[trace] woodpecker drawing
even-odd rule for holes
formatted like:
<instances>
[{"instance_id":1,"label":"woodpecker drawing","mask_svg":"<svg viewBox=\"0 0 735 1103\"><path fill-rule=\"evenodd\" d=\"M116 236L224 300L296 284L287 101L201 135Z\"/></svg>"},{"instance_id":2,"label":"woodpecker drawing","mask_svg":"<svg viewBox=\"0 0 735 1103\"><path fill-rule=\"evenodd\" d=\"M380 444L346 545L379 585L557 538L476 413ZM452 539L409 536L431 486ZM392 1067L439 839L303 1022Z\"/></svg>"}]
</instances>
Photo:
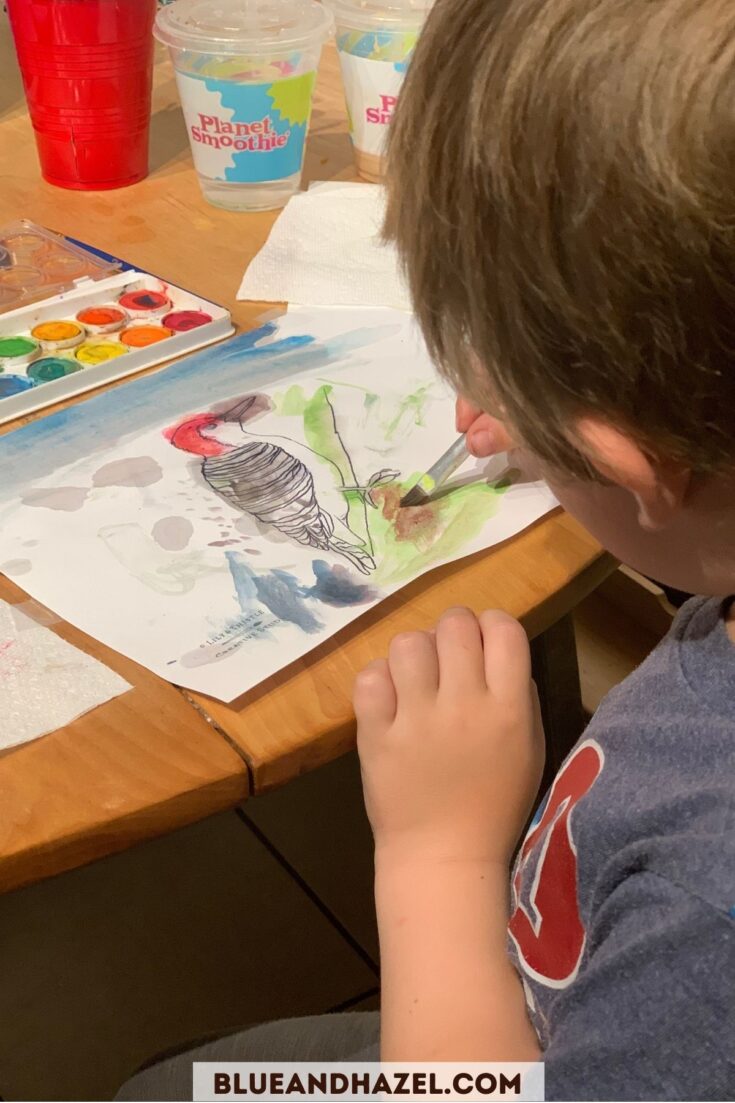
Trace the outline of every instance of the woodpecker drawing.
<instances>
[{"instance_id":1,"label":"woodpecker drawing","mask_svg":"<svg viewBox=\"0 0 735 1103\"><path fill-rule=\"evenodd\" d=\"M206 413L190 417L165 433L175 447L202 457L201 473L208 485L231 505L300 544L335 553L345 558L361 573L368 574L376 567L371 551L347 525L347 504L344 491L360 491L365 502L374 505L369 493L374 487L395 479L397 472L385 470L375 473L366 486L345 485L337 466L312 450L290 438L256 433L246 429L242 421L258 398L252 395L225 413Z\"/></svg>"}]
</instances>

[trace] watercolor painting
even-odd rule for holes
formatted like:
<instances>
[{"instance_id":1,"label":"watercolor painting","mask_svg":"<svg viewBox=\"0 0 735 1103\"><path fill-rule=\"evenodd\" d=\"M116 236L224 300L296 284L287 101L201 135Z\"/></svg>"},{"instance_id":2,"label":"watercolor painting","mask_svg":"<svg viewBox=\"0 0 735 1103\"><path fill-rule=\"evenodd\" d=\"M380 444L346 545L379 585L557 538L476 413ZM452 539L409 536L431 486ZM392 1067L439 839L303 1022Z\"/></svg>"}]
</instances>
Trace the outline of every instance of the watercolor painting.
<instances>
[{"instance_id":1,"label":"watercolor painting","mask_svg":"<svg viewBox=\"0 0 735 1103\"><path fill-rule=\"evenodd\" d=\"M202 457L201 475L205 482L235 508L254 517L263 524L299 543L343 556L360 572L367 574L376 567L369 542L349 527L349 504L346 494L353 491L371 501L370 492L378 485L395 481L399 474L396 470L382 470L374 474L365 488L346 484L339 466L322 453L307 448L303 459L298 454L303 448L296 439L285 437L270 439L245 428L248 415L262 408L259 395L252 395L220 414L207 413L186 419L166 432L166 436L175 447ZM322 386L320 391L334 445L338 444L344 462L354 482L354 471L337 429L334 409ZM233 423L239 427L241 440L223 440L222 429ZM320 481L311 469L315 461L331 468ZM334 499L334 505L325 508L328 499Z\"/></svg>"},{"instance_id":2,"label":"watercolor painting","mask_svg":"<svg viewBox=\"0 0 735 1103\"><path fill-rule=\"evenodd\" d=\"M0 438L0 462L9 474L0 493L0 569L61 616L174 683L230 701L316 646L401 586L435 566L488 547L511 536L555 506L546 486L527 480L501 455L490 462L469 460L433 500L413 509L401 508L401 497L454 440L453 397L435 372L410 316L386 309L297 309L269 324Z\"/></svg>"}]
</instances>

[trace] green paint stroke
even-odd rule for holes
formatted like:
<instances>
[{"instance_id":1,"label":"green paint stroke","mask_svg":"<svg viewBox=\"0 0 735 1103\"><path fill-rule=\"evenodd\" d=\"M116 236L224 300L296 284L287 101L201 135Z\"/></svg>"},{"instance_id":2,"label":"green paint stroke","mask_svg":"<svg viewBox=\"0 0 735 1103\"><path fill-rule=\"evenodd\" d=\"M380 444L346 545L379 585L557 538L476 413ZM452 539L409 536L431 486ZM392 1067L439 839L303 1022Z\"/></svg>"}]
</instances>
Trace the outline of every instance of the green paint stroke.
<instances>
[{"instance_id":1,"label":"green paint stroke","mask_svg":"<svg viewBox=\"0 0 735 1103\"><path fill-rule=\"evenodd\" d=\"M299 76L275 82L267 89L267 93L273 104L274 110L278 111L283 121L290 125L303 125L307 123L310 115L312 93L315 81L316 73L313 71Z\"/></svg>"},{"instance_id":2,"label":"green paint stroke","mask_svg":"<svg viewBox=\"0 0 735 1103\"><path fill-rule=\"evenodd\" d=\"M384 435L387 441L392 441L400 428L400 437L407 431L409 424L421 426L423 422L424 411L426 403L430 397L431 384L420 387L414 392L407 395L400 403L397 411L393 418L383 425Z\"/></svg>"},{"instance_id":3,"label":"green paint stroke","mask_svg":"<svg viewBox=\"0 0 735 1103\"><path fill-rule=\"evenodd\" d=\"M304 430L306 443L317 455L317 459L335 465L345 486L359 485L351 459L344 446L337 429L334 411L329 399L332 389L331 385L323 385L317 389L311 399L307 401L303 411ZM373 549L364 496L360 491L344 491L347 510L346 524L371 554Z\"/></svg>"},{"instance_id":4,"label":"green paint stroke","mask_svg":"<svg viewBox=\"0 0 735 1103\"><path fill-rule=\"evenodd\" d=\"M391 494L395 501L418 481L423 473L415 472L387 489L373 491L379 508L368 508L361 491L344 491L347 514L346 521L355 536L376 559L378 566L371 580L379 586L404 583L429 568L460 554L497 512L502 494L515 482L519 471L509 470L496 483L477 482L464 485L438 497L431 503L428 524L418 526L414 534L405 528L410 518L401 516L390 519L384 516L382 507L385 495ZM338 471L344 486L360 485L351 460L340 437L330 397L335 387L347 384L324 383L309 398L301 385L295 384L271 397L275 413L303 419L305 443L315 452L315 461L330 465L332 477ZM387 439L406 428L406 416L421 425L426 401L430 398L429 387L421 387L402 401L396 415L383 428ZM378 395L365 390L364 408L367 415L380 400Z\"/></svg>"},{"instance_id":5,"label":"green paint stroke","mask_svg":"<svg viewBox=\"0 0 735 1103\"><path fill-rule=\"evenodd\" d=\"M415 538L400 538L396 522L383 516L382 510L371 515L371 529L378 567L371 580L378 585L387 585L405 582L428 568L462 553L468 543L480 533L485 523L497 513L502 495L513 482L507 477L494 485L483 482L468 484L436 499L430 507L434 515L435 525L428 532L419 530ZM401 495L417 481L415 476L401 484Z\"/></svg>"},{"instance_id":6,"label":"green paint stroke","mask_svg":"<svg viewBox=\"0 0 735 1103\"><path fill-rule=\"evenodd\" d=\"M276 414L288 416L303 416L308 400L301 386L294 384L284 392L280 392L272 396L272 408Z\"/></svg>"}]
</instances>

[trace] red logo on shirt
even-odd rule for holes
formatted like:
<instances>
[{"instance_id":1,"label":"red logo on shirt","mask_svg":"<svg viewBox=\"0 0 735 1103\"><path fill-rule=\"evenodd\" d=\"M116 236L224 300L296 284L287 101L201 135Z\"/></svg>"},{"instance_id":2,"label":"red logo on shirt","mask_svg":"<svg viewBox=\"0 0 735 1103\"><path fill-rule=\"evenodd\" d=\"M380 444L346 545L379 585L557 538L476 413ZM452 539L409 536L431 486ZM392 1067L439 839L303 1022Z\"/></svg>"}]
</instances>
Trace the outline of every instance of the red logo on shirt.
<instances>
[{"instance_id":1,"label":"red logo on shirt","mask_svg":"<svg viewBox=\"0 0 735 1103\"><path fill-rule=\"evenodd\" d=\"M513 909L508 928L526 972L539 982L550 987L565 987L575 978L580 963L585 943L585 931L580 915L577 894L577 853L571 829L571 814L575 805L592 787L604 765L603 751L595 740L585 741L574 751L555 780L538 823L532 825L522 847L513 878Z\"/></svg>"}]
</instances>

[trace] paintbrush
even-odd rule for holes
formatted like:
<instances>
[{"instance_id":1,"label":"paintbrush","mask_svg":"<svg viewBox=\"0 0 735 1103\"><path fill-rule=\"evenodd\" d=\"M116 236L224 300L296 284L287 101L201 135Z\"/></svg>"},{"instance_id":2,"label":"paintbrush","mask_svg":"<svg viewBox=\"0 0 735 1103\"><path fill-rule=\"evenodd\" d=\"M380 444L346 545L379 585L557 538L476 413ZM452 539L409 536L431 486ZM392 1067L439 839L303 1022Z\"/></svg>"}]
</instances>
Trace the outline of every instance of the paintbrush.
<instances>
[{"instance_id":1,"label":"paintbrush","mask_svg":"<svg viewBox=\"0 0 735 1103\"><path fill-rule=\"evenodd\" d=\"M433 493L457 470L469 455L466 444L466 439L463 433L454 443L400 500L400 507L413 507L425 504Z\"/></svg>"}]
</instances>

